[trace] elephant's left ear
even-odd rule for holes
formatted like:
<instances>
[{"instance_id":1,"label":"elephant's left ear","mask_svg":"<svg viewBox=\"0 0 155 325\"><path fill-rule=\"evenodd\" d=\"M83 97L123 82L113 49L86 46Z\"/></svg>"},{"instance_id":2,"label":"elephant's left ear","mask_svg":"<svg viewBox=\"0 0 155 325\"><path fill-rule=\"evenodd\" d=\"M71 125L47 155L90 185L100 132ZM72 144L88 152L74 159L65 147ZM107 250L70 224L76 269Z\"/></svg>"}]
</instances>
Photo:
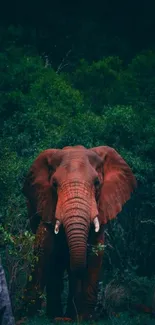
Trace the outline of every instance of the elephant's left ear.
<instances>
[{"instance_id":1,"label":"elephant's left ear","mask_svg":"<svg viewBox=\"0 0 155 325\"><path fill-rule=\"evenodd\" d=\"M113 148L106 146L102 146L90 149L95 152L99 155L103 162L100 171L102 173L103 183L101 188L98 202L100 219L101 223L105 224L110 220L116 217L118 213L122 210L122 206L124 205L126 201L130 199L131 194L137 185L137 183L132 171L128 165L124 160Z\"/></svg>"},{"instance_id":2,"label":"elephant's left ear","mask_svg":"<svg viewBox=\"0 0 155 325\"><path fill-rule=\"evenodd\" d=\"M55 149L47 149L42 152L35 160L30 168L28 173L25 179L24 185L22 191L25 196L27 200L28 213L29 215L31 228L37 228L39 218L47 222L47 221L54 222L54 215L56 203L56 192L51 189L50 179L54 170L56 169L56 166L60 163L61 159L61 150ZM33 232L36 231L32 229Z\"/></svg>"}]
</instances>

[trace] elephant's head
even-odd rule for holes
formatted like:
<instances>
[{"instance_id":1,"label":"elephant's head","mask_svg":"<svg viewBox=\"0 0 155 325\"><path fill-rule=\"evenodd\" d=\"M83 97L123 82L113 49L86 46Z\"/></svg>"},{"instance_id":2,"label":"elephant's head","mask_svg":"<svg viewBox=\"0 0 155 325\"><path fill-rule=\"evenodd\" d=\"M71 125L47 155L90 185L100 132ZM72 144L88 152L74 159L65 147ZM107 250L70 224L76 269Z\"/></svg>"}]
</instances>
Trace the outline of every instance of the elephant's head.
<instances>
[{"instance_id":1,"label":"elephant's head","mask_svg":"<svg viewBox=\"0 0 155 325\"><path fill-rule=\"evenodd\" d=\"M53 223L55 234L57 234L61 225L63 225L66 233L70 254L70 259L71 269L78 270L85 267L86 263L87 242L90 225L94 223L94 231L98 232L101 224L105 224L111 219L115 218L117 214L121 211L123 205L130 197L130 195L136 185L136 180L129 166L115 150L109 147L105 146L87 149L82 146L76 146L74 147L66 147L61 150L57 149L51 149L43 151L34 162L29 172L25 182L23 191L28 200L33 206L34 212L41 216L43 221Z\"/></svg>"}]
</instances>

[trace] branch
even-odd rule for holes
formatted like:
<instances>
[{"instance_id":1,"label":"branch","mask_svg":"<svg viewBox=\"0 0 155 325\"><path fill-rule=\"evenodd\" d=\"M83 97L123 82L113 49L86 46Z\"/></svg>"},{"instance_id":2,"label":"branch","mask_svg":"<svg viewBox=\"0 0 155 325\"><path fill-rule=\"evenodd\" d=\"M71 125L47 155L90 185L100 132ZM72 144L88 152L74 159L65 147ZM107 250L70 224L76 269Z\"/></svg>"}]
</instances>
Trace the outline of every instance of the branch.
<instances>
[{"instance_id":1,"label":"branch","mask_svg":"<svg viewBox=\"0 0 155 325\"><path fill-rule=\"evenodd\" d=\"M149 220L142 220L139 222L144 223L149 223L147 224L152 223L154 225L155 225L155 221L151 219L147 219Z\"/></svg>"},{"instance_id":2,"label":"branch","mask_svg":"<svg viewBox=\"0 0 155 325\"><path fill-rule=\"evenodd\" d=\"M70 63L67 62L66 64L65 62L72 50L70 49L66 54L64 58L63 58L56 71L57 74L66 66Z\"/></svg>"}]
</instances>

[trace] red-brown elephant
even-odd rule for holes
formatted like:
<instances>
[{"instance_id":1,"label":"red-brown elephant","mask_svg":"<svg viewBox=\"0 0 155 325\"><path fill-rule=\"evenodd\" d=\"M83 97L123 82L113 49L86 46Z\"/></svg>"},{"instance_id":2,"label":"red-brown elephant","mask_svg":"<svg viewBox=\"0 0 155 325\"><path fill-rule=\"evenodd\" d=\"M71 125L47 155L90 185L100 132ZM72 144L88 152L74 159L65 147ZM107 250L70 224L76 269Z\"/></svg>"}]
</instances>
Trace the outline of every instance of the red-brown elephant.
<instances>
[{"instance_id":1,"label":"red-brown elephant","mask_svg":"<svg viewBox=\"0 0 155 325\"><path fill-rule=\"evenodd\" d=\"M23 192L27 199L28 212L32 231L36 234L35 247L35 252L38 256L31 278L32 279L27 288L27 296L28 298L30 288L34 292L42 293L46 285L47 301L47 314L49 318L63 317L61 302L61 295L63 288L63 279L64 271L67 270L69 278L69 289L67 310L65 316L75 318L77 315L83 319L88 319L93 317L97 298L97 290L100 270L102 264L103 250L98 250L98 254L92 254L91 247L98 247L99 243L104 244L104 225L110 220L116 217L121 210L123 205L130 197L131 193L136 186L136 180L130 168L120 155L112 148L104 146L88 149L82 146L76 146L74 147L66 147L62 149L49 149L42 152L33 163L28 174L24 185ZM36 299L35 307L38 308L38 303Z\"/></svg>"}]
</instances>

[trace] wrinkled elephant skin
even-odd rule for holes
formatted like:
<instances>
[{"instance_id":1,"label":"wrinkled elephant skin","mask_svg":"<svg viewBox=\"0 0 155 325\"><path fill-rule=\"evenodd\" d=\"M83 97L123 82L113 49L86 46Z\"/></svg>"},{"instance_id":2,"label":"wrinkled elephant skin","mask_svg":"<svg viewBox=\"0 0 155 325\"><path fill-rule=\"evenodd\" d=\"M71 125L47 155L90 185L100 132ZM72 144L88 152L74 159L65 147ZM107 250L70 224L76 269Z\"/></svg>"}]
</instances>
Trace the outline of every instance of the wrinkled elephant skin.
<instances>
[{"instance_id":1,"label":"wrinkled elephant skin","mask_svg":"<svg viewBox=\"0 0 155 325\"><path fill-rule=\"evenodd\" d=\"M110 220L116 217L121 210L126 201L130 199L130 196L136 186L136 180L130 168L121 156L112 148L105 146L87 149L82 146L76 146L74 147L66 147L62 149L49 149L42 152L33 163L29 171L24 184L23 192L27 199L27 205L31 228L36 235L34 252L37 257L30 281L27 286L26 290L25 299L30 302L30 292L34 292L31 298L35 304L28 309L33 313L40 308L41 300L39 297L46 286L47 299L47 315L51 318L62 317L63 313L61 301L61 294L63 290L63 281L64 271L67 270L69 279L69 289L67 307L65 316L74 319L78 316L83 319L89 319L94 316L94 310L97 299L97 290L100 270L102 263L104 240L104 226Z\"/></svg>"}]
</instances>

